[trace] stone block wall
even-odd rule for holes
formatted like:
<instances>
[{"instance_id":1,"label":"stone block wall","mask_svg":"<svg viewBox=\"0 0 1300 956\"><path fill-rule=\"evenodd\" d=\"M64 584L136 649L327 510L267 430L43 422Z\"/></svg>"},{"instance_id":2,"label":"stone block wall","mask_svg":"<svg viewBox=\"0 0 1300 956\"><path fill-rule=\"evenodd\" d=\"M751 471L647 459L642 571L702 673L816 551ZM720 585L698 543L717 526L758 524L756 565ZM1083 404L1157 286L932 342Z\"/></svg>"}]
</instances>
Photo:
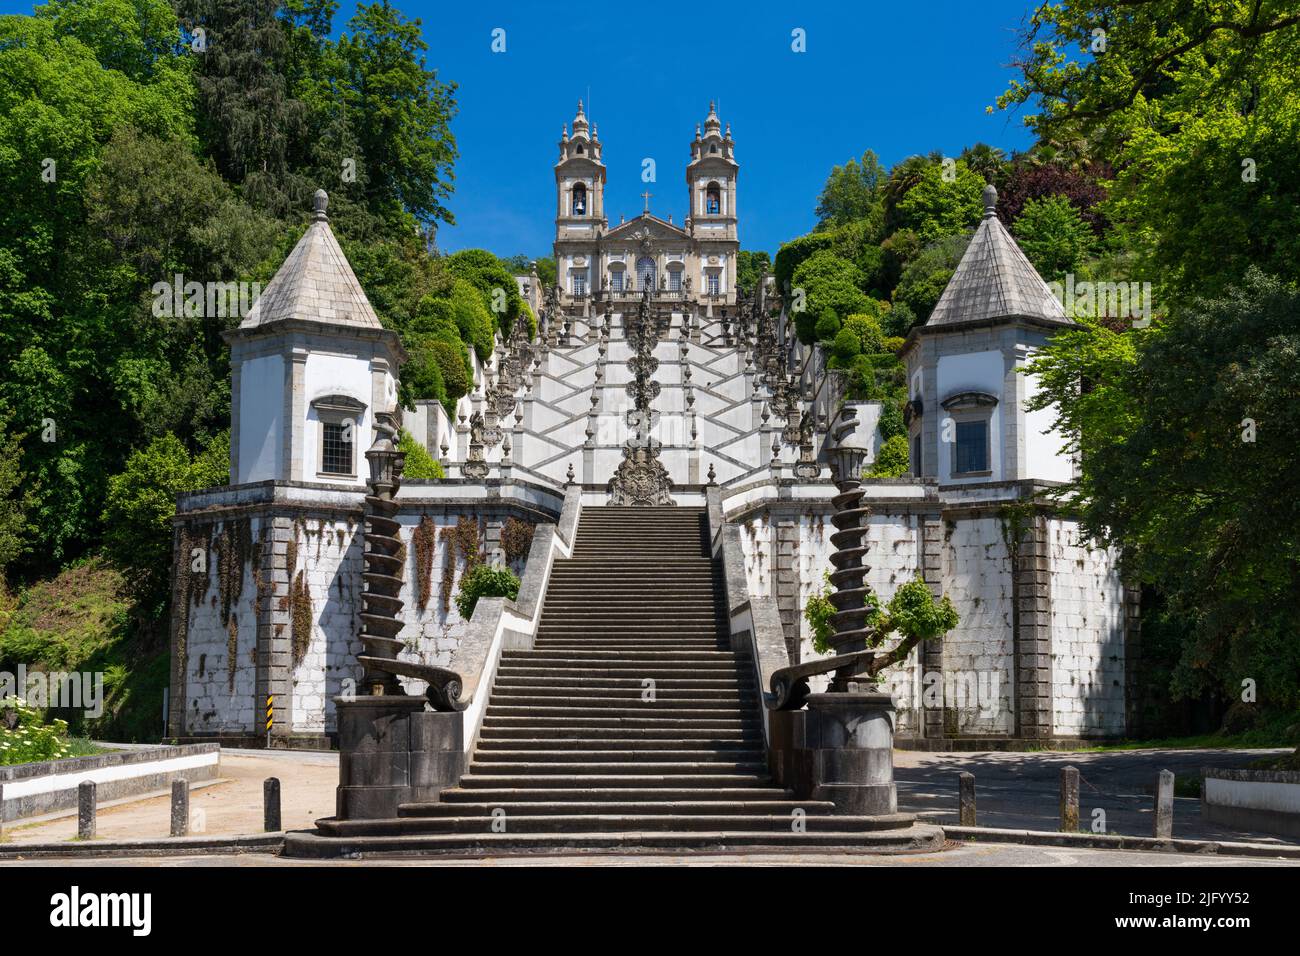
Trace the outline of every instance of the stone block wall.
<instances>
[{"instance_id":1,"label":"stone block wall","mask_svg":"<svg viewBox=\"0 0 1300 956\"><path fill-rule=\"evenodd\" d=\"M1113 551L1090 548L1080 535L1076 521L1049 520L1047 530L1048 559L1051 572L1051 615L1053 678L1053 733L1060 736L1096 736L1125 733L1125 633L1129 596L1117 570L1117 556Z\"/></svg>"},{"instance_id":2,"label":"stone block wall","mask_svg":"<svg viewBox=\"0 0 1300 956\"><path fill-rule=\"evenodd\" d=\"M181 510L177 518L172 633L173 660L170 735L180 738L225 737L266 739L266 697L274 697L272 738L296 745L325 746L338 729L333 698L353 690L362 673L355 660L362 647L359 637L364 565L362 494L335 494L330 505L272 504ZM527 550L507 561L500 530L510 517L530 525L550 517L501 503L405 504L399 517L406 556L402 593L405 621L403 658L445 666L468 628L453 599L466 568L465 548L507 564L520 575ZM409 693L422 693L422 683L402 679Z\"/></svg>"},{"instance_id":3,"label":"stone block wall","mask_svg":"<svg viewBox=\"0 0 1300 956\"><path fill-rule=\"evenodd\" d=\"M896 699L898 734L903 737L1040 739L1123 735L1125 728L1125 637L1132 628L1130 593L1120 583L1113 552L1091 550L1078 541L1077 523L1062 517L1008 518L996 504L930 502L914 504L867 500L873 509L868 531L868 581L884 603L900 585L920 573L937 596L948 594L961 623L941 641L926 642L886 675L884 686ZM777 598L792 662L816 658L803 608L809 597L823 586L832 551L829 501L774 504L733 516L740 527L750 594Z\"/></svg>"}]
</instances>

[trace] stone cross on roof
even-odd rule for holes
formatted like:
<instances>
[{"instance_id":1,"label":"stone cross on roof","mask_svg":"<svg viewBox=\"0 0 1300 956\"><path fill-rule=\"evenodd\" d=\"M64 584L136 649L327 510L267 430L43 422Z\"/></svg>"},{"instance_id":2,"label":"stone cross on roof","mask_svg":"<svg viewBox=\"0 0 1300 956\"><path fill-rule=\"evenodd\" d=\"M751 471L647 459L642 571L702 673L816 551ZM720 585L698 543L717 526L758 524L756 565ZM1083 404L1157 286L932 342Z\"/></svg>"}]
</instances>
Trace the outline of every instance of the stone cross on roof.
<instances>
[{"instance_id":1,"label":"stone cross on roof","mask_svg":"<svg viewBox=\"0 0 1300 956\"><path fill-rule=\"evenodd\" d=\"M259 328L278 321L300 319L352 327L378 329L382 326L330 228L326 212L329 196L319 188L314 195L312 223L266 287L240 325L241 329Z\"/></svg>"},{"instance_id":2,"label":"stone cross on roof","mask_svg":"<svg viewBox=\"0 0 1300 956\"><path fill-rule=\"evenodd\" d=\"M1021 318L1061 324L1070 324L1059 302L996 216L997 190L989 184L984 191L984 211L983 218L957 268L926 323L927 328L1003 318Z\"/></svg>"}]
</instances>

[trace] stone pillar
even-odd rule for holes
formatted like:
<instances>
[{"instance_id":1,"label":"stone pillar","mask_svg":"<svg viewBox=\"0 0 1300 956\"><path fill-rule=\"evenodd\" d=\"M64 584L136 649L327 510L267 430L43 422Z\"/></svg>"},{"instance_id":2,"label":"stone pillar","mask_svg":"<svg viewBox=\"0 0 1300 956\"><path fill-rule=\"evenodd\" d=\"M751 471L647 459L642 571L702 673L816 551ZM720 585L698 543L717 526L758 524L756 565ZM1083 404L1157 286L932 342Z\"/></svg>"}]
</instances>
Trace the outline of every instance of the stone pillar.
<instances>
[{"instance_id":1,"label":"stone pillar","mask_svg":"<svg viewBox=\"0 0 1300 956\"><path fill-rule=\"evenodd\" d=\"M263 789L264 803L264 832L279 832L282 828L281 803L281 785L278 778L272 777L265 780Z\"/></svg>"},{"instance_id":2,"label":"stone pillar","mask_svg":"<svg viewBox=\"0 0 1300 956\"><path fill-rule=\"evenodd\" d=\"M774 532L774 546L772 551L771 570L773 577L773 593L776 598L790 661L794 664L800 662L801 643L800 638L800 626L802 611L799 602L798 546L799 530L797 519L788 517L775 517L773 522Z\"/></svg>"},{"instance_id":3,"label":"stone pillar","mask_svg":"<svg viewBox=\"0 0 1300 956\"><path fill-rule=\"evenodd\" d=\"M963 772L958 774L959 780L959 825L972 827L977 825L975 782L974 774Z\"/></svg>"},{"instance_id":4,"label":"stone pillar","mask_svg":"<svg viewBox=\"0 0 1300 956\"><path fill-rule=\"evenodd\" d=\"M171 790L170 819L170 837L183 837L188 835L189 829L189 783L185 780L173 780Z\"/></svg>"},{"instance_id":5,"label":"stone pillar","mask_svg":"<svg viewBox=\"0 0 1300 956\"><path fill-rule=\"evenodd\" d=\"M1125 735L1134 739L1144 733L1142 686L1140 682L1140 665L1142 653L1140 618L1141 610L1141 590L1138 586L1126 585L1124 589L1125 624L1124 628L1125 708Z\"/></svg>"},{"instance_id":6,"label":"stone pillar","mask_svg":"<svg viewBox=\"0 0 1300 956\"><path fill-rule=\"evenodd\" d=\"M1060 770L1060 831L1072 833L1079 831L1079 772L1077 768L1068 765Z\"/></svg>"},{"instance_id":7,"label":"stone pillar","mask_svg":"<svg viewBox=\"0 0 1300 956\"><path fill-rule=\"evenodd\" d=\"M268 696L274 698L273 724L271 733L272 739L290 736L292 725L292 648L290 590L295 570L288 567L289 550L295 531L292 518L287 516L267 517L262 520L270 526L270 533L265 540L261 566L264 584L257 589L261 597L258 618L254 713L258 718L254 731L256 736L265 737L264 715ZM301 551L301 543L294 550Z\"/></svg>"},{"instance_id":8,"label":"stone pillar","mask_svg":"<svg viewBox=\"0 0 1300 956\"><path fill-rule=\"evenodd\" d=\"M343 820L395 818L402 803L436 801L441 790L457 784L465 768L463 712L427 712L425 697L382 695L334 699L339 717L340 761L340 785L337 791L336 818Z\"/></svg>"},{"instance_id":9,"label":"stone pillar","mask_svg":"<svg viewBox=\"0 0 1300 956\"><path fill-rule=\"evenodd\" d=\"M1173 836L1174 787L1175 775L1171 771L1163 770L1159 774L1155 804L1154 837L1158 839L1170 840Z\"/></svg>"},{"instance_id":10,"label":"stone pillar","mask_svg":"<svg viewBox=\"0 0 1300 956\"><path fill-rule=\"evenodd\" d=\"M892 768L894 708L890 694L870 692L810 694L805 709L770 712L774 770L779 783L793 790L797 799L826 800L834 802L836 814L861 815L896 814L897 800Z\"/></svg>"},{"instance_id":11,"label":"stone pillar","mask_svg":"<svg viewBox=\"0 0 1300 956\"><path fill-rule=\"evenodd\" d=\"M943 515L919 515L918 519L921 557L921 574L937 601L943 597ZM915 731L925 738L940 739L947 735L955 735L957 731L955 713L950 717L947 699L940 708L925 707L922 699L922 726ZM942 637L921 642L918 658L922 679L928 673L944 674L944 642Z\"/></svg>"},{"instance_id":12,"label":"stone pillar","mask_svg":"<svg viewBox=\"0 0 1300 956\"><path fill-rule=\"evenodd\" d=\"M1030 739L1047 739L1053 736L1053 695L1052 684L1049 556L1046 523L1041 516L1033 515L1020 539L1013 556L1014 658L1016 674L1016 731L1018 736Z\"/></svg>"}]
</instances>

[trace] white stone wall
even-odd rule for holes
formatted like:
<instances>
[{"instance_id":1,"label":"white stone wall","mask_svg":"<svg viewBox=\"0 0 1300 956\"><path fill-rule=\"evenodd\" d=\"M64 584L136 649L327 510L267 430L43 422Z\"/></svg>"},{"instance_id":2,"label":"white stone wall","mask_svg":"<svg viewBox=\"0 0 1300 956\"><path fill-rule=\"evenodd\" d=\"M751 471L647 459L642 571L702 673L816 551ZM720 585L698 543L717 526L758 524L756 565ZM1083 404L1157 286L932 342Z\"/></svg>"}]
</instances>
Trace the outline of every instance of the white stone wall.
<instances>
[{"instance_id":1,"label":"white stone wall","mask_svg":"<svg viewBox=\"0 0 1300 956\"><path fill-rule=\"evenodd\" d=\"M1047 524L1050 562L1053 676L1053 733L1065 736L1121 735L1125 728L1124 686L1125 676L1124 636L1125 618L1125 591L1117 569L1117 555L1112 551L1091 549L1082 541L1075 521L1053 520Z\"/></svg>"},{"instance_id":2,"label":"white stone wall","mask_svg":"<svg viewBox=\"0 0 1300 956\"><path fill-rule=\"evenodd\" d=\"M205 558L207 587L201 603L188 609L189 620L186 636L186 696L184 702L187 726L191 733L241 733L253 730L257 723L257 690L255 680L255 654L257 638L257 593L250 560L242 570L242 591L230 610L234 624L234 675L231 681L231 629L221 623L220 584L215 553L210 547ZM254 548L262 528L257 518L250 521ZM216 524L213 529L213 540L225 524ZM180 555L176 560L192 561L191 555Z\"/></svg>"},{"instance_id":3,"label":"white stone wall","mask_svg":"<svg viewBox=\"0 0 1300 956\"><path fill-rule=\"evenodd\" d=\"M927 674L923 679L923 691L931 702L942 691L944 709L955 712L957 734L976 736L997 736L1014 734L1014 649L1011 563L1000 522L995 516L955 521L944 528L943 567L943 590L950 598L959 617L959 625L944 637L942 681Z\"/></svg>"},{"instance_id":4,"label":"white stone wall","mask_svg":"<svg viewBox=\"0 0 1300 956\"><path fill-rule=\"evenodd\" d=\"M312 602L312 636L305 652L292 669L293 733L321 734L335 730L333 698L345 691L344 680L356 681L361 673L352 663L361 648L359 640L363 561L362 522L343 519L307 518L295 524L297 566L290 570L290 581L295 580L299 571L304 572Z\"/></svg>"}]
</instances>

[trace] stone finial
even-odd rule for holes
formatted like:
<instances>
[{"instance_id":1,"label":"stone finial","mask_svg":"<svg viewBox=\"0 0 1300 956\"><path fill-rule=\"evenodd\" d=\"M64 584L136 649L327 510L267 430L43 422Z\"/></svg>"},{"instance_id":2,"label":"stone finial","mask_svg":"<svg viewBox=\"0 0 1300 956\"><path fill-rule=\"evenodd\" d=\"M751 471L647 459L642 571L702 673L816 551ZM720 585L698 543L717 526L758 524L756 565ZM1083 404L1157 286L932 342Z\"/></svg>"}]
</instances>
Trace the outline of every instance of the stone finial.
<instances>
[{"instance_id":1,"label":"stone finial","mask_svg":"<svg viewBox=\"0 0 1300 956\"><path fill-rule=\"evenodd\" d=\"M575 479L575 470L572 462L570 462L566 474L566 486L569 486L573 484Z\"/></svg>"},{"instance_id":2,"label":"stone finial","mask_svg":"<svg viewBox=\"0 0 1300 956\"><path fill-rule=\"evenodd\" d=\"M327 217L326 213L328 204L328 193L323 189L317 189L314 194L313 201L314 218L318 221L326 221Z\"/></svg>"},{"instance_id":3,"label":"stone finial","mask_svg":"<svg viewBox=\"0 0 1300 956\"><path fill-rule=\"evenodd\" d=\"M714 463L710 462L709 468L707 473L708 483L711 486L715 484L716 474Z\"/></svg>"},{"instance_id":4,"label":"stone finial","mask_svg":"<svg viewBox=\"0 0 1300 956\"><path fill-rule=\"evenodd\" d=\"M983 218L988 219L996 216L996 207L998 198L998 194L995 186L990 183L985 186L983 192L983 199L984 209Z\"/></svg>"}]
</instances>

